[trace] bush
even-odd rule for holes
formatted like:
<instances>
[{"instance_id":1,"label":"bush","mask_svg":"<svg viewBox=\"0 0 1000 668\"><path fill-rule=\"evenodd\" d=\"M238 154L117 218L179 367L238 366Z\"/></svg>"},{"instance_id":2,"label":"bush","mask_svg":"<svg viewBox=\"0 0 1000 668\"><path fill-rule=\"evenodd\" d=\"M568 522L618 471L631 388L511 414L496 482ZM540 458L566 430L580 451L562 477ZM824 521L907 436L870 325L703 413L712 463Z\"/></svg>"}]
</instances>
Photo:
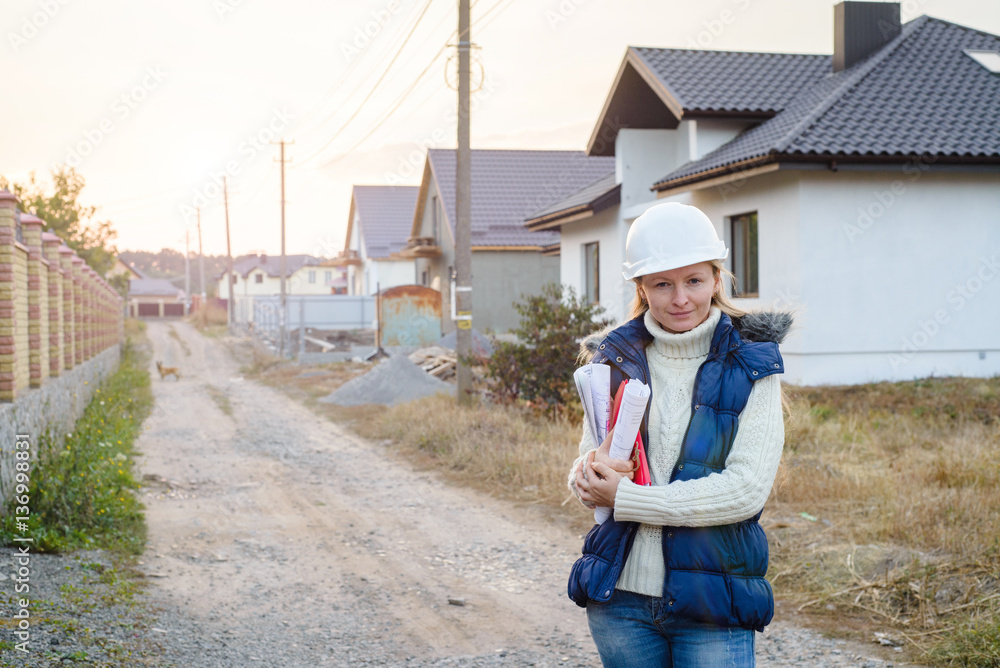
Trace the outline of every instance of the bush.
<instances>
[{"instance_id":1,"label":"bush","mask_svg":"<svg viewBox=\"0 0 1000 668\"><path fill-rule=\"evenodd\" d=\"M539 295L525 296L513 305L521 317L520 326L512 332L520 339L518 343L501 342L497 344L493 355L486 363L486 377L491 381L493 395L506 402L513 402L519 399L557 411L575 399L575 385L572 379L578 353L579 341L588 334L607 325L611 321L600 317L603 310L600 306L588 303L570 287L565 288L555 283L545 285Z\"/></svg>"}]
</instances>

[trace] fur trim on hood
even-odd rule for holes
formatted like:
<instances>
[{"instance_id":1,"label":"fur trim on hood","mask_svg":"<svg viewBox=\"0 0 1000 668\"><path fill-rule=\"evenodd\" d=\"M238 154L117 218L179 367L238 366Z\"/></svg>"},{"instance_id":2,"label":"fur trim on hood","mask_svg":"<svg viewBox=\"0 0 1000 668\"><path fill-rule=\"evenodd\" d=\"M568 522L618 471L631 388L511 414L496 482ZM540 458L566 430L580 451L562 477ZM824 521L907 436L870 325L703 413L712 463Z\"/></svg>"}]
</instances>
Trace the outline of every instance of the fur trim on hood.
<instances>
[{"instance_id":1,"label":"fur trim on hood","mask_svg":"<svg viewBox=\"0 0 1000 668\"><path fill-rule=\"evenodd\" d=\"M781 344L793 324L793 318L790 313L782 311L753 311L739 318L732 319L734 326L744 340L755 342L762 342L769 341ZM581 342L578 360L581 364L589 362L597 351L599 345L619 324L614 324L587 336Z\"/></svg>"}]
</instances>

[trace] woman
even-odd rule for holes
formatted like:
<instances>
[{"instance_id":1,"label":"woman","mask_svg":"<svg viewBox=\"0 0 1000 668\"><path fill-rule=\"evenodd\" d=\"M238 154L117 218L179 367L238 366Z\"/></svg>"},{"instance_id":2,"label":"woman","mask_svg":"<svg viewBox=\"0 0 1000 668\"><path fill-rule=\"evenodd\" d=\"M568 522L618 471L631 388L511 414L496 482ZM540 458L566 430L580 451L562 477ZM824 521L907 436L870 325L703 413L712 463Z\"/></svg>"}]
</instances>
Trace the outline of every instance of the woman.
<instances>
[{"instance_id":1,"label":"woman","mask_svg":"<svg viewBox=\"0 0 1000 668\"><path fill-rule=\"evenodd\" d=\"M592 528L570 576L569 595L587 610L591 632L605 666L653 666L698 667L754 665L754 631L762 631L773 615L773 596L767 580L767 541L758 520L778 469L784 439L780 381L783 365L777 346L792 322L788 314L746 314L727 300L722 281L731 276L721 263L729 254L708 218L694 207L669 202L652 207L632 224L626 243L625 279L636 281L631 320L608 333L585 343L594 360L612 366L612 389L624 378L637 378L650 385L652 393L640 432L647 450L652 486L637 486L631 480L631 462L608 459L610 436L598 447L586 428L570 477L570 487L585 505L613 507L613 519Z\"/></svg>"}]
</instances>

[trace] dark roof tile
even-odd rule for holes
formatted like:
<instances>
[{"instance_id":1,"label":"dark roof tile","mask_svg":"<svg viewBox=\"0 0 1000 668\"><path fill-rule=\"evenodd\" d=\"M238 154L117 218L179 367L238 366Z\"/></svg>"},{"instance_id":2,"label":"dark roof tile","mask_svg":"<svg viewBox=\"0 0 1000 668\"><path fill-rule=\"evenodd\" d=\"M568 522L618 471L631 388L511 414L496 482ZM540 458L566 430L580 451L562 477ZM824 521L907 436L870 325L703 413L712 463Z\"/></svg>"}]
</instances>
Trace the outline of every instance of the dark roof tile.
<instances>
[{"instance_id":1,"label":"dark roof tile","mask_svg":"<svg viewBox=\"0 0 1000 668\"><path fill-rule=\"evenodd\" d=\"M828 55L711 51L639 47L630 47L659 79L685 111L779 112L795 94L830 71L833 59Z\"/></svg>"},{"instance_id":2,"label":"dark roof tile","mask_svg":"<svg viewBox=\"0 0 1000 668\"><path fill-rule=\"evenodd\" d=\"M614 157L589 157L580 151L509 150L478 149L471 152L472 218L470 236L472 246L543 246L558 242L560 233L552 231L531 232L524 227L524 221L536 211L564 198L614 170ZM428 158L442 196L445 214L454 235L456 150L452 149L429 149Z\"/></svg>"},{"instance_id":3,"label":"dark roof tile","mask_svg":"<svg viewBox=\"0 0 1000 668\"><path fill-rule=\"evenodd\" d=\"M404 248L410 235L419 186L353 186L353 196L358 215L367 256L373 258L386 258Z\"/></svg>"},{"instance_id":4,"label":"dark roof tile","mask_svg":"<svg viewBox=\"0 0 1000 668\"><path fill-rule=\"evenodd\" d=\"M1000 76L989 72L964 53L966 49L1000 50L1000 37L924 16L905 24L899 37L872 56L849 69L829 75L798 93L778 115L744 132L712 152L671 172L656 184L662 186L717 169L757 159L766 161L770 155L905 156L1000 157Z\"/></svg>"}]
</instances>

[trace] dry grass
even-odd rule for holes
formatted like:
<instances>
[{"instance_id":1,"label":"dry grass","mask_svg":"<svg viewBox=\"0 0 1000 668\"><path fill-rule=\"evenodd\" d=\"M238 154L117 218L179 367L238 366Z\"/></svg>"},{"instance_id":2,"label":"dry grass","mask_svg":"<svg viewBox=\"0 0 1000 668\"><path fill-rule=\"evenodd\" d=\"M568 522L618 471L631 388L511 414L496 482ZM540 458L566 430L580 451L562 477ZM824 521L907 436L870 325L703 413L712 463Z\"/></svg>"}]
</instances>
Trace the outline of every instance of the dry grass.
<instances>
[{"instance_id":1,"label":"dry grass","mask_svg":"<svg viewBox=\"0 0 1000 668\"><path fill-rule=\"evenodd\" d=\"M214 304L209 305L199 309L187 317L187 320L200 331L215 327L228 325L228 315L226 309Z\"/></svg>"},{"instance_id":2,"label":"dry grass","mask_svg":"<svg viewBox=\"0 0 1000 668\"><path fill-rule=\"evenodd\" d=\"M824 388L790 388L783 475L764 514L773 550L770 577L778 596L794 603L797 611L820 616L819 622L831 630L850 620L876 623L922 661L943 665L1000 666L1000 644L996 630L1000 617L1000 379L931 379L906 383Z\"/></svg>"}]
</instances>

